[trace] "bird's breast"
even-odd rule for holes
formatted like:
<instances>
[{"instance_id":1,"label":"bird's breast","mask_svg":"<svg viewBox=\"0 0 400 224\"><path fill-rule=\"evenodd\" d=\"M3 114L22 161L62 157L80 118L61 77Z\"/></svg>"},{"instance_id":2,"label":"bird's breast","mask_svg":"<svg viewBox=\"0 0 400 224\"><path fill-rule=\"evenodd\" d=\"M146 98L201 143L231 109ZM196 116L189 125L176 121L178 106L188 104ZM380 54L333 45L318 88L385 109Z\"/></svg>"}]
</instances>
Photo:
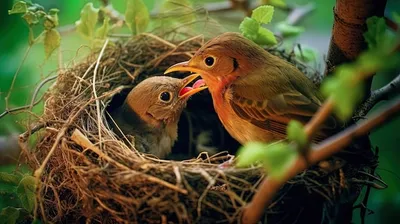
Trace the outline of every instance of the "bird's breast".
<instances>
[{"instance_id":1,"label":"bird's breast","mask_svg":"<svg viewBox=\"0 0 400 224\"><path fill-rule=\"evenodd\" d=\"M235 112L230 105L229 101L231 98L229 89L223 94L213 95L213 100L215 111L217 112L218 116L224 127L232 137L242 144L251 141L261 141L266 142L274 140L274 136L269 132L256 126L245 120L239 117Z\"/></svg>"}]
</instances>

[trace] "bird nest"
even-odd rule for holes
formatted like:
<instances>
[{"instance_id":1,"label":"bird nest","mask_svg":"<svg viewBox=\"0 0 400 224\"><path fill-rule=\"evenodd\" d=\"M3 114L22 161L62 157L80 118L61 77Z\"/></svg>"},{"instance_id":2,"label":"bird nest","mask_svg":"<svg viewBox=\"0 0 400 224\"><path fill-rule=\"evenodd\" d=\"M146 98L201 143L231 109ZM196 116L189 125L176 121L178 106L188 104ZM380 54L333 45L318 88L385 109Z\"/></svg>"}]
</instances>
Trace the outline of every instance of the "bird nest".
<instances>
[{"instance_id":1,"label":"bird nest","mask_svg":"<svg viewBox=\"0 0 400 224\"><path fill-rule=\"evenodd\" d=\"M150 223L229 223L238 221L243 209L251 199L264 176L263 170L257 167L242 169L220 165L234 159L234 151L240 145L226 134L213 110L211 96L206 91L190 99L179 124L179 140L172 151L178 155L183 153L191 159L181 161L175 160L161 160L138 152L133 146L128 144L110 129L107 109L120 105L125 95L135 84L150 76L162 75L166 68L174 64L188 59L204 42L200 37L194 37L182 42L168 41L150 34L144 34L123 42L109 42L103 51L95 51L81 63L59 72L56 83L46 92L44 113L28 131L22 135L20 140L27 155L28 162L39 178L35 214L46 222L58 222L69 223L86 222L113 223L117 222ZM286 184L276 196L275 200L266 211L266 216L269 222L289 222L298 220L300 216L321 221L326 208L330 207L346 192L360 189L362 185L352 180L361 176L360 171L368 168L336 161L335 163L326 162L303 172ZM194 150L200 141L196 137L204 132L211 132L208 146L230 151L212 155L206 152L198 153ZM270 50L275 53L292 62L296 62L288 53L274 49ZM37 136L32 148L28 150L28 143L33 141L31 136ZM294 63L305 72L306 67L300 63Z\"/></svg>"}]
</instances>

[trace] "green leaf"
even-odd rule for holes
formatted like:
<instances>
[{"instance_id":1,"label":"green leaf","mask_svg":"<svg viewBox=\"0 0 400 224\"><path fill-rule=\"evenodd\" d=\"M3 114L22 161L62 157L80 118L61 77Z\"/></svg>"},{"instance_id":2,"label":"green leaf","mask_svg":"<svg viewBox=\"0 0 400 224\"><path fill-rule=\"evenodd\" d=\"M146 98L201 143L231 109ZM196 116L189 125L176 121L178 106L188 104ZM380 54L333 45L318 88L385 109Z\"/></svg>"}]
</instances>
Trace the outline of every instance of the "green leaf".
<instances>
[{"instance_id":1,"label":"green leaf","mask_svg":"<svg viewBox=\"0 0 400 224\"><path fill-rule=\"evenodd\" d=\"M20 209L19 209L12 207L5 207L7 208L3 208L0 214L0 224L13 224L17 223L17 221L20 215Z\"/></svg>"},{"instance_id":2,"label":"green leaf","mask_svg":"<svg viewBox=\"0 0 400 224\"><path fill-rule=\"evenodd\" d=\"M277 44L277 41L274 35L274 33L267 29L263 27L260 27L258 31L257 37L254 42L260 45L273 45Z\"/></svg>"},{"instance_id":3,"label":"green leaf","mask_svg":"<svg viewBox=\"0 0 400 224\"><path fill-rule=\"evenodd\" d=\"M287 127L287 138L292 141L296 142L300 147L304 147L307 143L308 142L308 138L306 132L305 132L303 124L298 121L294 120L290 121Z\"/></svg>"},{"instance_id":4,"label":"green leaf","mask_svg":"<svg viewBox=\"0 0 400 224\"><path fill-rule=\"evenodd\" d=\"M39 21L39 20L36 14L37 13L34 13L30 11L27 12L22 16L28 24L29 25L35 25L40 22Z\"/></svg>"},{"instance_id":5,"label":"green leaf","mask_svg":"<svg viewBox=\"0 0 400 224\"><path fill-rule=\"evenodd\" d=\"M272 20L273 15L274 11L274 7L272 6L266 5L262 5L264 6L260 6L253 10L251 17L252 18L256 20L257 22L267 24Z\"/></svg>"},{"instance_id":6,"label":"green leaf","mask_svg":"<svg viewBox=\"0 0 400 224\"><path fill-rule=\"evenodd\" d=\"M97 39L102 39L102 40L106 38L108 33L110 29L110 25L109 24L110 19L109 17L105 17L103 21L103 25L96 30L96 35L95 35Z\"/></svg>"},{"instance_id":7,"label":"green leaf","mask_svg":"<svg viewBox=\"0 0 400 224\"><path fill-rule=\"evenodd\" d=\"M317 59L317 52L315 49L302 45L300 50L297 46L294 50L296 57L300 60L304 62L309 62L316 61Z\"/></svg>"},{"instance_id":8,"label":"green leaf","mask_svg":"<svg viewBox=\"0 0 400 224\"><path fill-rule=\"evenodd\" d=\"M98 19L98 15L99 9L93 7L93 3L90 2L85 5L81 11L80 16L81 14L81 16L80 20L76 21L75 25L76 25L78 33L79 33L84 37L88 39L92 39L94 35L93 35L96 24Z\"/></svg>"},{"instance_id":9,"label":"green leaf","mask_svg":"<svg viewBox=\"0 0 400 224\"><path fill-rule=\"evenodd\" d=\"M27 11L27 6L26 2L23 1L19 1L15 3L14 4L11 10L8 10L8 11L9 16L11 14L26 13Z\"/></svg>"},{"instance_id":10,"label":"green leaf","mask_svg":"<svg viewBox=\"0 0 400 224\"><path fill-rule=\"evenodd\" d=\"M61 36L60 35L58 31L54 29L50 29L52 30L46 30L45 32L44 43L45 53L46 59L49 58L53 51L59 47L60 45Z\"/></svg>"},{"instance_id":11,"label":"green leaf","mask_svg":"<svg viewBox=\"0 0 400 224\"><path fill-rule=\"evenodd\" d=\"M383 45L385 43L386 35L385 36L386 30L386 23L384 19L380 17L374 16L369 18L368 18L366 22L368 28L367 32L364 33L364 37L370 49L376 49Z\"/></svg>"},{"instance_id":12,"label":"green leaf","mask_svg":"<svg viewBox=\"0 0 400 224\"><path fill-rule=\"evenodd\" d=\"M326 78L322 84L321 89L322 93L327 97L332 96L335 103L334 110L337 115L341 120L345 121L349 119L352 115L355 108L362 99L363 97L363 82L360 81L359 77L354 76L360 68L353 65L342 65L336 69L335 75Z\"/></svg>"},{"instance_id":13,"label":"green leaf","mask_svg":"<svg viewBox=\"0 0 400 224\"><path fill-rule=\"evenodd\" d=\"M249 39L255 41L253 40L257 39L258 33L259 27L260 29L260 25L255 19L247 17L240 23L239 29L243 35L244 36Z\"/></svg>"},{"instance_id":14,"label":"green leaf","mask_svg":"<svg viewBox=\"0 0 400 224\"><path fill-rule=\"evenodd\" d=\"M148 10L146 6L143 2L142 0L127 0L127 2L125 14L125 21L127 25L131 31L133 35L136 35L145 31L149 22L150 18L150 16Z\"/></svg>"},{"instance_id":15,"label":"green leaf","mask_svg":"<svg viewBox=\"0 0 400 224\"><path fill-rule=\"evenodd\" d=\"M258 142L250 142L246 144L239 150L237 160L238 158L237 165L239 167L245 167L255 163L260 162L266 170L269 175L274 178L280 179L287 171L293 164L298 156L298 151L286 143L280 142L269 144L262 143Z\"/></svg>"},{"instance_id":16,"label":"green leaf","mask_svg":"<svg viewBox=\"0 0 400 224\"><path fill-rule=\"evenodd\" d=\"M50 11L49 9L49 14L45 16L44 26L46 30L48 30L53 29L59 25L58 18L58 14L59 10L57 9L51 9Z\"/></svg>"},{"instance_id":17,"label":"green leaf","mask_svg":"<svg viewBox=\"0 0 400 224\"><path fill-rule=\"evenodd\" d=\"M0 172L0 194L13 194L15 193L16 185L17 187L19 183L21 178L20 176L9 173L4 172Z\"/></svg>"},{"instance_id":18,"label":"green leaf","mask_svg":"<svg viewBox=\"0 0 400 224\"><path fill-rule=\"evenodd\" d=\"M8 183L17 185L20 181L21 178L17 175L16 175L9 173L4 172L0 172L0 183Z\"/></svg>"},{"instance_id":19,"label":"green leaf","mask_svg":"<svg viewBox=\"0 0 400 224\"><path fill-rule=\"evenodd\" d=\"M304 27L290 25L286 22L279 22L276 26L277 29L281 32L283 37L292 37L297 36L305 31Z\"/></svg>"},{"instance_id":20,"label":"green leaf","mask_svg":"<svg viewBox=\"0 0 400 224\"><path fill-rule=\"evenodd\" d=\"M23 206L28 212L32 212L34 208L35 204L36 196L35 194L36 188L35 178L33 176L27 175L20 182L17 189L17 194Z\"/></svg>"}]
</instances>

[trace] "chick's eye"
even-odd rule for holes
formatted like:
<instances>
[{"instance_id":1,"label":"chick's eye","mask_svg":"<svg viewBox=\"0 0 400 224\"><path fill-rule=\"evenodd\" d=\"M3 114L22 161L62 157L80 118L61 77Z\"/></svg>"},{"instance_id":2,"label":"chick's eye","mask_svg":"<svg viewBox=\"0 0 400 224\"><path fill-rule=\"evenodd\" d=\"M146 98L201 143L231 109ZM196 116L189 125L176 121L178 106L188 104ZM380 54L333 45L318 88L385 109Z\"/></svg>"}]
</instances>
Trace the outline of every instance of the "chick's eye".
<instances>
[{"instance_id":1,"label":"chick's eye","mask_svg":"<svg viewBox=\"0 0 400 224\"><path fill-rule=\"evenodd\" d=\"M169 92L162 92L159 97L160 99L161 100L165 102L169 102L171 99L171 93Z\"/></svg>"},{"instance_id":2,"label":"chick's eye","mask_svg":"<svg viewBox=\"0 0 400 224\"><path fill-rule=\"evenodd\" d=\"M206 57L204 61L207 66L209 67L213 66L215 61L214 57L208 56L210 57Z\"/></svg>"}]
</instances>

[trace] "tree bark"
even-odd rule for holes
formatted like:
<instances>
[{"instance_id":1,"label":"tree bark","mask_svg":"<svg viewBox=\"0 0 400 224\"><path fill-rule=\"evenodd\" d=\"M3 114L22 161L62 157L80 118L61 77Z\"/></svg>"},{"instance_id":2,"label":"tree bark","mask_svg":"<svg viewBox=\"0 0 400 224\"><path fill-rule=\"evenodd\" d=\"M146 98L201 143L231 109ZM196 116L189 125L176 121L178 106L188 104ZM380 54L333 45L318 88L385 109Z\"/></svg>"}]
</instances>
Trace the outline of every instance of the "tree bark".
<instances>
[{"instance_id":1,"label":"tree bark","mask_svg":"<svg viewBox=\"0 0 400 224\"><path fill-rule=\"evenodd\" d=\"M372 16L376 16L383 17L386 4L386 0L337 0L334 9L334 21L330 45L328 53L326 70L324 74L328 75L334 71L336 66L344 63L353 61L361 52L367 49L367 45L362 34L367 30L366 23L366 19ZM372 78L365 81L365 97L369 97L372 80Z\"/></svg>"},{"instance_id":2,"label":"tree bark","mask_svg":"<svg viewBox=\"0 0 400 224\"><path fill-rule=\"evenodd\" d=\"M349 62L354 61L362 52L366 50L368 46L364 39L363 34L367 30L366 21L368 18L374 16L383 17L387 0L337 0L333 10L334 16L334 21L326 65L325 75L328 75L334 72L336 66ZM349 199L353 197L353 200L348 200L347 202L335 204L333 217L340 217L338 221L342 223L350 223L352 220L353 205L360 192L354 189L349 190ZM363 145L360 147L356 147L371 154L369 137L365 135L365 137L356 141L355 145ZM371 91L372 77L364 81L364 99L367 99L370 95Z\"/></svg>"}]
</instances>

